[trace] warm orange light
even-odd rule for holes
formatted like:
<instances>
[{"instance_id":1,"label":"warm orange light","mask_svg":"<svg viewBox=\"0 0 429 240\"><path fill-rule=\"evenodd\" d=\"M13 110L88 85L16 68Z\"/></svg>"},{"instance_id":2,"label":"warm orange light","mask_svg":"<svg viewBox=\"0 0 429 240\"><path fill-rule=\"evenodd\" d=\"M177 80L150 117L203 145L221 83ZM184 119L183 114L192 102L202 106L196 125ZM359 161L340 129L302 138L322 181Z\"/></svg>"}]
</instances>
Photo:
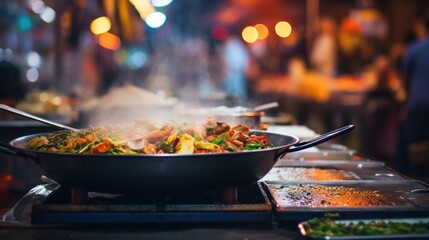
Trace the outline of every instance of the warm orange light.
<instances>
[{"instance_id":1,"label":"warm orange light","mask_svg":"<svg viewBox=\"0 0 429 240\"><path fill-rule=\"evenodd\" d=\"M227 6L229 7L225 7L217 12L217 19L221 22L227 24L232 24L239 20L241 16L238 12L237 8L233 6Z\"/></svg>"},{"instance_id":2,"label":"warm orange light","mask_svg":"<svg viewBox=\"0 0 429 240\"><path fill-rule=\"evenodd\" d=\"M90 25L90 31L96 35L98 35L104 33L110 30L111 28L111 22L109 18L104 16L93 20Z\"/></svg>"},{"instance_id":3,"label":"warm orange light","mask_svg":"<svg viewBox=\"0 0 429 240\"><path fill-rule=\"evenodd\" d=\"M60 19L60 23L62 28L69 28L71 25L72 20L72 16L71 16L70 12L64 12Z\"/></svg>"},{"instance_id":4,"label":"warm orange light","mask_svg":"<svg viewBox=\"0 0 429 240\"><path fill-rule=\"evenodd\" d=\"M284 38L288 37L291 33L292 32L292 28L290 24L288 22L284 21L279 21L275 26L275 30L277 35Z\"/></svg>"},{"instance_id":5,"label":"warm orange light","mask_svg":"<svg viewBox=\"0 0 429 240\"><path fill-rule=\"evenodd\" d=\"M108 32L107 32L100 35L98 41L99 45L107 49L112 50L117 50L120 48L121 42L120 38L117 36Z\"/></svg>"},{"instance_id":6,"label":"warm orange light","mask_svg":"<svg viewBox=\"0 0 429 240\"><path fill-rule=\"evenodd\" d=\"M269 33L269 31L266 25L262 24L256 24L255 27L258 33L258 40L262 40L266 38L267 38L267 37Z\"/></svg>"},{"instance_id":7,"label":"warm orange light","mask_svg":"<svg viewBox=\"0 0 429 240\"><path fill-rule=\"evenodd\" d=\"M252 43L258 40L258 32L256 28L252 26L247 26L249 27L244 28L242 32L242 36L243 40L247 42L248 43Z\"/></svg>"}]
</instances>

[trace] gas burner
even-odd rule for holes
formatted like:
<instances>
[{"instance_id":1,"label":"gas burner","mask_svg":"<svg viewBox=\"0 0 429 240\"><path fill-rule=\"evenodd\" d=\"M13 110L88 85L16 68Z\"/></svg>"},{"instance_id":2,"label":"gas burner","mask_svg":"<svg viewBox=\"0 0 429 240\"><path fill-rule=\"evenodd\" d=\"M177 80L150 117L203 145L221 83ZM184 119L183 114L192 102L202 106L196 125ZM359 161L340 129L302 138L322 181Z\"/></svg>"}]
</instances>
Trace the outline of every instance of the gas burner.
<instances>
[{"instance_id":1,"label":"gas burner","mask_svg":"<svg viewBox=\"0 0 429 240\"><path fill-rule=\"evenodd\" d=\"M67 224L90 223L245 223L272 222L272 206L260 183L256 183L245 187L237 188L230 188L215 192L208 192L202 193L198 192L182 194L178 193L170 194L152 194L130 195L96 193L62 187L57 188L43 201L32 206L31 223L36 224Z\"/></svg>"}]
</instances>

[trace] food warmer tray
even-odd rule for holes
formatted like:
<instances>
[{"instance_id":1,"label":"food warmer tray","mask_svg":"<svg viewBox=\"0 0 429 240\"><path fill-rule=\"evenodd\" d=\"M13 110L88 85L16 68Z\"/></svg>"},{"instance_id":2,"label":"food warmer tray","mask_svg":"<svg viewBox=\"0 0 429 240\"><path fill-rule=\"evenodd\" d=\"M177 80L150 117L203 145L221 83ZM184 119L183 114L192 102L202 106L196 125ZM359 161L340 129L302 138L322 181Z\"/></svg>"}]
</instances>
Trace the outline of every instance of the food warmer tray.
<instances>
[{"instance_id":1,"label":"food warmer tray","mask_svg":"<svg viewBox=\"0 0 429 240\"><path fill-rule=\"evenodd\" d=\"M385 166L384 163L378 162L339 162L333 163L325 160L315 161L304 161L298 162L294 161L280 160L275 166L261 181L269 182L272 181L279 181L292 182L297 181L301 182L314 181L318 182L323 181L399 181L410 180L410 179Z\"/></svg>"},{"instance_id":2,"label":"food warmer tray","mask_svg":"<svg viewBox=\"0 0 429 240\"><path fill-rule=\"evenodd\" d=\"M357 151L349 149L339 150L327 150L319 149L316 151L304 151L288 153L283 159L290 161L304 161L327 160L331 162L342 162L347 161L345 162L356 161L376 161L374 159L357 152Z\"/></svg>"},{"instance_id":3,"label":"food warmer tray","mask_svg":"<svg viewBox=\"0 0 429 240\"><path fill-rule=\"evenodd\" d=\"M427 185L418 181L407 180L409 181L375 182L342 182L304 183L278 182L262 183L272 201L274 214L279 222L303 221L316 217L324 217L326 213L338 213L344 218L354 219L358 218L413 217L429 217L429 189Z\"/></svg>"},{"instance_id":4,"label":"food warmer tray","mask_svg":"<svg viewBox=\"0 0 429 240\"><path fill-rule=\"evenodd\" d=\"M312 236L308 234L308 230L306 227L307 220L298 224L298 227L302 235L310 239L321 240L327 239L336 240L340 240L363 239L429 239L429 232L425 233L418 233L400 234L378 235L361 235L339 236L334 235L326 236ZM339 224L345 224L347 225L352 223L356 224L361 221L365 223L372 221L382 221L387 223L390 222L401 222L406 223L413 224L421 222L429 225L429 218L389 218L387 219L350 219L334 220L334 223Z\"/></svg>"}]
</instances>

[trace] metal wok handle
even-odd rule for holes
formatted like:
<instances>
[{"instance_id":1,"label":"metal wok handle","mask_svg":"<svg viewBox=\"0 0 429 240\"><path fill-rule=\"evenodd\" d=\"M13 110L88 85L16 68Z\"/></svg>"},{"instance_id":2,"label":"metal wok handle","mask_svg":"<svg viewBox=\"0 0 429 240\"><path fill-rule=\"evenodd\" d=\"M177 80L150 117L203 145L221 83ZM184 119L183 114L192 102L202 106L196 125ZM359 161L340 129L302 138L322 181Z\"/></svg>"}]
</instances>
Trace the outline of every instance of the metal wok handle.
<instances>
[{"instance_id":1,"label":"metal wok handle","mask_svg":"<svg viewBox=\"0 0 429 240\"><path fill-rule=\"evenodd\" d=\"M0 141L0 152L6 153L6 154L18 156L26 158L29 158L33 160L38 164L41 162L35 157L25 154L21 151L12 147L10 144Z\"/></svg>"},{"instance_id":2,"label":"metal wok handle","mask_svg":"<svg viewBox=\"0 0 429 240\"><path fill-rule=\"evenodd\" d=\"M294 145L289 148L282 151L278 155L282 157L286 153L299 151L307 148L312 147L332 139L336 137L344 134L352 130L356 126L352 125L348 125L343 127L342 127L327 133L321 135L310 139L299 143Z\"/></svg>"},{"instance_id":3,"label":"metal wok handle","mask_svg":"<svg viewBox=\"0 0 429 240\"><path fill-rule=\"evenodd\" d=\"M0 152L7 153L5 154L20 156L22 155L20 151L15 149L10 146L10 144L3 142L0 141Z\"/></svg>"},{"instance_id":4,"label":"metal wok handle","mask_svg":"<svg viewBox=\"0 0 429 240\"><path fill-rule=\"evenodd\" d=\"M291 147L286 151L288 152L293 152L302 150L311 147L315 146L321 143L325 142L352 130L356 126L352 125L349 125L342 127L327 133L321 135L316 137L299 143Z\"/></svg>"},{"instance_id":5,"label":"metal wok handle","mask_svg":"<svg viewBox=\"0 0 429 240\"><path fill-rule=\"evenodd\" d=\"M0 109L19 115L33 120L47 124L58 128L65 129L73 131L79 131L78 129L59 123L55 122L42 118L39 117L17 109L3 104L0 104Z\"/></svg>"}]
</instances>

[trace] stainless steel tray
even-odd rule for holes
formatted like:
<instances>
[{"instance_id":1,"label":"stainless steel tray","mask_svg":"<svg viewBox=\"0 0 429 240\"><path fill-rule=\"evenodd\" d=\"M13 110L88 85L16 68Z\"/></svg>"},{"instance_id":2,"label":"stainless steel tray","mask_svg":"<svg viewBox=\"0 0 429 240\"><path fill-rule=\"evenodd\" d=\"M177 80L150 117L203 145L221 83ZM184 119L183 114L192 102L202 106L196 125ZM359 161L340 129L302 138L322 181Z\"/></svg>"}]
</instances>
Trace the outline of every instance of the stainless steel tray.
<instances>
[{"instance_id":1,"label":"stainless steel tray","mask_svg":"<svg viewBox=\"0 0 429 240\"><path fill-rule=\"evenodd\" d=\"M303 221L315 217L322 217L327 213L338 213L345 218L356 219L356 218L405 217L429 217L429 191L428 186L420 182L408 180L409 181L375 182L326 182L320 183L274 182L264 183L264 186L274 206L274 214L279 221Z\"/></svg>"},{"instance_id":2,"label":"stainless steel tray","mask_svg":"<svg viewBox=\"0 0 429 240\"><path fill-rule=\"evenodd\" d=\"M313 161L300 161L302 162L282 160L261 180L267 182L277 181L292 182L302 182L341 181L399 181L410 180L410 179L385 166L384 163L378 162L339 162L333 163L325 160Z\"/></svg>"},{"instance_id":3,"label":"stainless steel tray","mask_svg":"<svg viewBox=\"0 0 429 240\"><path fill-rule=\"evenodd\" d=\"M379 161L351 161L344 159L345 160L336 159L335 161L331 160L323 159L307 161L306 160L300 161L293 161L286 159L283 158L276 163L276 166L291 166L310 165L319 166L323 165L328 166L351 166L359 168L381 168L386 166L387 165L383 162Z\"/></svg>"},{"instance_id":4,"label":"stainless steel tray","mask_svg":"<svg viewBox=\"0 0 429 240\"><path fill-rule=\"evenodd\" d=\"M286 155L283 159L291 161L310 161L319 160L342 161L375 161L372 159L359 153L354 150L347 149L341 150L334 149L332 150L322 150L324 149L316 151L303 151L290 153Z\"/></svg>"},{"instance_id":5,"label":"stainless steel tray","mask_svg":"<svg viewBox=\"0 0 429 240\"><path fill-rule=\"evenodd\" d=\"M260 180L267 182L276 181L295 182L330 181L349 181L360 180L361 178L356 174L352 171L331 167L327 167L323 166L319 167L309 166L276 166L266 175Z\"/></svg>"},{"instance_id":6,"label":"stainless steel tray","mask_svg":"<svg viewBox=\"0 0 429 240\"><path fill-rule=\"evenodd\" d=\"M342 236L313 236L310 234L308 234L308 230L306 227L307 221L298 224L298 227L302 235L303 235L311 239L327 239L338 240L361 239L429 239L429 232L425 233L396 234L382 235L364 235ZM429 218L391 218L389 219L371 219L337 220L333 221L336 223L342 223L347 225L351 223L357 224L360 221L367 223L371 221L398 222L402 222L411 223L411 224L421 222L429 224Z\"/></svg>"}]
</instances>

